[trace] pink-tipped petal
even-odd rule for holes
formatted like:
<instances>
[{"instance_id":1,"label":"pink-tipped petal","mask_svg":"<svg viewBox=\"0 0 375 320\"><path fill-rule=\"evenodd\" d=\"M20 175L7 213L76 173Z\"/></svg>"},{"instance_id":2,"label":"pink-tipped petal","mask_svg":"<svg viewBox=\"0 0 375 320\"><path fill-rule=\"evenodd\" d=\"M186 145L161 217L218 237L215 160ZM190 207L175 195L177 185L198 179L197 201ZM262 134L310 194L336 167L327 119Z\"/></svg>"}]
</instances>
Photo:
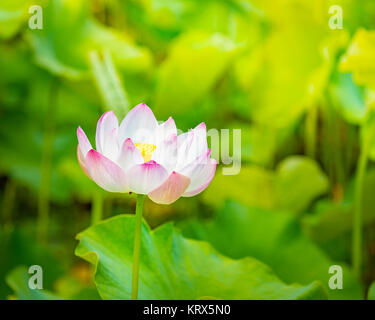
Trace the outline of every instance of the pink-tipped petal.
<instances>
[{"instance_id":1,"label":"pink-tipped petal","mask_svg":"<svg viewBox=\"0 0 375 320\"><path fill-rule=\"evenodd\" d=\"M187 161L189 162L207 151L208 148L207 143L207 133L206 126L204 122L202 122L193 129L194 135L192 143L189 151L189 155Z\"/></svg>"},{"instance_id":2,"label":"pink-tipped petal","mask_svg":"<svg viewBox=\"0 0 375 320\"><path fill-rule=\"evenodd\" d=\"M154 144L158 145L161 142L168 139L172 136L177 136L177 129L174 121L172 117L169 117L168 120L159 125L156 131L156 143Z\"/></svg>"},{"instance_id":3,"label":"pink-tipped petal","mask_svg":"<svg viewBox=\"0 0 375 320\"><path fill-rule=\"evenodd\" d=\"M178 173L173 171L165 182L155 189L148 194L149 198L156 203L161 204L170 204L176 201L185 191L188 187L190 183L190 178Z\"/></svg>"},{"instance_id":4,"label":"pink-tipped petal","mask_svg":"<svg viewBox=\"0 0 375 320\"><path fill-rule=\"evenodd\" d=\"M96 135L96 143L97 151L99 152L108 158L114 161L118 157L119 147L117 136L118 130L118 120L113 111L110 111L103 114L99 120L97 124Z\"/></svg>"},{"instance_id":5,"label":"pink-tipped petal","mask_svg":"<svg viewBox=\"0 0 375 320\"><path fill-rule=\"evenodd\" d=\"M90 175L95 182L101 187L106 190L110 192L127 192L128 188L126 182L125 174L119 166L109 159L96 151L92 149L88 153L86 157L86 164L87 170Z\"/></svg>"},{"instance_id":6,"label":"pink-tipped petal","mask_svg":"<svg viewBox=\"0 0 375 320\"><path fill-rule=\"evenodd\" d=\"M178 159L176 167L176 171L178 172L189 164L193 162L201 155L207 152L208 149L207 144L207 140L206 125L202 122L197 126L193 129L186 133L179 136L178 151Z\"/></svg>"},{"instance_id":7,"label":"pink-tipped petal","mask_svg":"<svg viewBox=\"0 0 375 320\"><path fill-rule=\"evenodd\" d=\"M168 177L168 172L164 167L152 160L151 161L135 166L129 169L126 174L130 191L139 194L147 194L162 184Z\"/></svg>"},{"instance_id":8,"label":"pink-tipped petal","mask_svg":"<svg viewBox=\"0 0 375 320\"><path fill-rule=\"evenodd\" d=\"M191 181L190 185L184 193L183 196L188 197L193 196L199 193L205 189L210 183L214 176L216 169L217 164L216 160L210 158L210 150L198 157L179 172L184 175L190 177Z\"/></svg>"},{"instance_id":9,"label":"pink-tipped petal","mask_svg":"<svg viewBox=\"0 0 375 320\"><path fill-rule=\"evenodd\" d=\"M177 136L178 147L179 149L185 146L185 148L189 148L192 142L194 136L194 132L191 128L189 131L181 134Z\"/></svg>"},{"instance_id":10,"label":"pink-tipped petal","mask_svg":"<svg viewBox=\"0 0 375 320\"><path fill-rule=\"evenodd\" d=\"M166 139L158 144L155 150L152 155L151 159L155 161L160 164L170 172L176 167L177 157L177 137L174 133Z\"/></svg>"},{"instance_id":11,"label":"pink-tipped petal","mask_svg":"<svg viewBox=\"0 0 375 320\"><path fill-rule=\"evenodd\" d=\"M77 135L79 147L83 157L84 159L88 151L92 149L91 143L89 141L86 135L80 126L77 130Z\"/></svg>"},{"instance_id":12,"label":"pink-tipped petal","mask_svg":"<svg viewBox=\"0 0 375 320\"><path fill-rule=\"evenodd\" d=\"M79 164L84 173L91 179L92 179L87 170L85 162L85 157L83 155L79 143L77 146L77 156Z\"/></svg>"},{"instance_id":13,"label":"pink-tipped petal","mask_svg":"<svg viewBox=\"0 0 375 320\"><path fill-rule=\"evenodd\" d=\"M140 164L144 163L144 160L142 155L138 148L137 149L129 137L124 142L120 151L119 157L117 160L118 165L120 166L125 173L130 168L138 164Z\"/></svg>"},{"instance_id":14,"label":"pink-tipped petal","mask_svg":"<svg viewBox=\"0 0 375 320\"><path fill-rule=\"evenodd\" d=\"M128 138L131 138L133 142L149 143L153 144L155 141L155 134L158 124L156 119L151 109L145 104L141 103L132 109L126 116L120 125L119 134L119 141L123 141Z\"/></svg>"},{"instance_id":15,"label":"pink-tipped petal","mask_svg":"<svg viewBox=\"0 0 375 320\"><path fill-rule=\"evenodd\" d=\"M176 171L178 171L185 167L189 162L187 161L189 157L189 153L194 137L194 132L193 130L189 130L188 132L182 134L177 137L177 156Z\"/></svg>"}]
</instances>

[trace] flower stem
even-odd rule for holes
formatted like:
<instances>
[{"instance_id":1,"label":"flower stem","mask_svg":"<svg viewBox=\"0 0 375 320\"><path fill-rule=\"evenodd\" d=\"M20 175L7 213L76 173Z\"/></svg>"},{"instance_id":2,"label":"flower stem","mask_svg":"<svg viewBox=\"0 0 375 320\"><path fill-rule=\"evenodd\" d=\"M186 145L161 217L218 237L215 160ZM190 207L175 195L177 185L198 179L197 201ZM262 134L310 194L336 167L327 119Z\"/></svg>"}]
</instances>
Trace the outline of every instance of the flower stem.
<instances>
[{"instance_id":1,"label":"flower stem","mask_svg":"<svg viewBox=\"0 0 375 320\"><path fill-rule=\"evenodd\" d=\"M354 272L358 279L361 279L362 259L362 222L363 218L362 215L362 211L363 182L366 171L367 162L368 154L368 149L367 144L364 144L359 157L357 171L356 170L355 190L354 211L353 224L352 247L352 260L353 268Z\"/></svg>"},{"instance_id":2,"label":"flower stem","mask_svg":"<svg viewBox=\"0 0 375 320\"><path fill-rule=\"evenodd\" d=\"M132 279L132 287L131 300L137 300L138 296L138 285L139 271L140 257L141 241L142 219L143 204L144 200L144 195L138 194L137 197L136 211L135 215L136 217L134 237L134 245Z\"/></svg>"},{"instance_id":3,"label":"flower stem","mask_svg":"<svg viewBox=\"0 0 375 320\"><path fill-rule=\"evenodd\" d=\"M362 252L363 248L362 238L363 210L363 187L369 153L375 136L375 123L373 118L369 120L369 125L362 128L361 149L356 172L355 190L353 226L352 243L352 263L354 272L358 279L361 280L362 274L362 260L363 256Z\"/></svg>"},{"instance_id":4,"label":"flower stem","mask_svg":"<svg viewBox=\"0 0 375 320\"><path fill-rule=\"evenodd\" d=\"M95 225L96 224L102 220L103 212L103 195L101 192L97 191L98 192L94 192L92 201L91 218L91 225Z\"/></svg>"},{"instance_id":5,"label":"flower stem","mask_svg":"<svg viewBox=\"0 0 375 320\"><path fill-rule=\"evenodd\" d=\"M38 203L37 233L38 240L46 243L48 235L49 213L49 204L52 168L52 162L55 126L56 107L56 99L59 82L59 78L53 78L51 81L48 105L45 121L45 128L43 138L41 170L41 179Z\"/></svg>"},{"instance_id":6,"label":"flower stem","mask_svg":"<svg viewBox=\"0 0 375 320\"><path fill-rule=\"evenodd\" d=\"M305 137L306 153L310 158L314 159L316 155L316 143L317 127L317 123L318 111L316 106L310 106L309 110L306 116L305 125Z\"/></svg>"}]
</instances>

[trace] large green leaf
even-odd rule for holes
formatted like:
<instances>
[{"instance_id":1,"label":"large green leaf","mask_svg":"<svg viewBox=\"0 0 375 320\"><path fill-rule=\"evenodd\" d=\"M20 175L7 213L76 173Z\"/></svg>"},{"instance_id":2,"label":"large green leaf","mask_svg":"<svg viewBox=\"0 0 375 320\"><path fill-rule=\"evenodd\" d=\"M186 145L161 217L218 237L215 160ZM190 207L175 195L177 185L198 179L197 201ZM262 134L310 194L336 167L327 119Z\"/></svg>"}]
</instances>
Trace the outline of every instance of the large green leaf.
<instances>
[{"instance_id":1,"label":"large green leaf","mask_svg":"<svg viewBox=\"0 0 375 320\"><path fill-rule=\"evenodd\" d=\"M60 298L49 291L44 289L29 289L28 282L31 276L28 272L28 268L24 266L20 266L11 271L6 278L7 284L13 289L15 294L15 298L22 300L60 300Z\"/></svg>"},{"instance_id":2,"label":"large green leaf","mask_svg":"<svg viewBox=\"0 0 375 320\"><path fill-rule=\"evenodd\" d=\"M326 297L322 288L318 283L313 283L303 287L295 284L288 286L281 282L268 267L252 258L233 260L217 253L211 246L204 242L186 239L170 224L163 225L153 231L144 223L142 227L142 234L139 295L140 299L198 299L204 297L214 297L222 299L320 299ZM120 215L93 226L78 235L80 242L75 253L96 266L95 282L101 297L105 299L129 299L131 292L131 281L135 217L130 215Z\"/></svg>"},{"instance_id":3,"label":"large green leaf","mask_svg":"<svg viewBox=\"0 0 375 320\"><path fill-rule=\"evenodd\" d=\"M331 260L310 241L303 234L299 223L293 215L283 212L276 212L252 208L246 208L230 201L219 211L213 219L208 221L194 220L188 221L181 224L184 235L209 242L218 250L229 257L237 259L249 256L256 258L269 265L280 278L288 283L297 283L307 284L319 279L326 287L330 298L337 299L353 299L362 297L359 285L345 263L338 263ZM331 276L328 272L330 266L337 264L343 267L343 290L329 290L328 281Z\"/></svg>"}]
</instances>

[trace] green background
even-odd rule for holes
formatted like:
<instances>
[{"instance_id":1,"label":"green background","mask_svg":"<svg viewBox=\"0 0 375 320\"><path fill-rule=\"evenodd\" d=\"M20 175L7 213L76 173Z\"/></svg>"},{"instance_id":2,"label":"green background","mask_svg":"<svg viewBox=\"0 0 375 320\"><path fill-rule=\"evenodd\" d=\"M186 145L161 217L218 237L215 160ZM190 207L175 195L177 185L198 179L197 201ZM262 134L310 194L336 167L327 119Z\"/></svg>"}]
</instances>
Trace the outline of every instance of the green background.
<instances>
[{"instance_id":1,"label":"green background","mask_svg":"<svg viewBox=\"0 0 375 320\"><path fill-rule=\"evenodd\" d=\"M178 128L185 131L204 121L209 129L230 129L230 146L221 145L221 152L232 154L233 129L241 129L241 155L233 153L242 164L238 175L223 175L222 156L217 152L218 167L211 185L201 194L192 198L182 198L172 205L164 206L145 200L139 295L141 299L374 299L375 261L375 169L375 120L374 115L375 63L375 2L371 0L274 0L270 1L252 0L2 0L0 8L0 299L130 299L134 195L106 193L84 175L76 159L76 128L81 125L93 143L97 121L103 112L113 110L120 119L136 104L143 102L150 106L158 120L174 119ZM354 216L363 216L362 244L356 252L362 258L361 269L353 269L352 236ZM27 285L28 267L35 264L42 266L44 291L30 290ZM343 290L329 289L329 267L341 265L343 273ZM31 29L29 7L37 3L43 10L43 30ZM328 22L339 23L329 10L332 5L340 5L343 16L342 29L331 29ZM84 231L101 217L107 220Z\"/></svg>"}]
</instances>

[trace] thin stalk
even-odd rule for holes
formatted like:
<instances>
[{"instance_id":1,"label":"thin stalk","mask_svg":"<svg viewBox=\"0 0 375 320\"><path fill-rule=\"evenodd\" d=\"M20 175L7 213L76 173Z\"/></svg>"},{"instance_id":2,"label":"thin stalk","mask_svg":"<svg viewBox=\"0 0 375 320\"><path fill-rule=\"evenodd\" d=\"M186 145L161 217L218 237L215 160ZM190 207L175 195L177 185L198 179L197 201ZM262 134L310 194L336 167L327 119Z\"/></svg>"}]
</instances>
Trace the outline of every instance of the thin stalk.
<instances>
[{"instance_id":1,"label":"thin stalk","mask_svg":"<svg viewBox=\"0 0 375 320\"><path fill-rule=\"evenodd\" d=\"M45 122L45 129L43 137L42 157L41 166L41 182L38 203L37 232L38 239L42 242L46 242L48 237L49 211L49 202L51 181L52 169L52 158L55 126L56 108L56 98L58 87L58 79L54 78L51 84L48 104Z\"/></svg>"},{"instance_id":2,"label":"thin stalk","mask_svg":"<svg viewBox=\"0 0 375 320\"><path fill-rule=\"evenodd\" d=\"M134 248L133 259L132 282L132 287L131 300L137 300L138 296L138 287L139 269L140 259L141 239L142 217L143 205L144 199L144 195L137 195L136 213L135 215L136 217L134 237Z\"/></svg>"},{"instance_id":3,"label":"thin stalk","mask_svg":"<svg viewBox=\"0 0 375 320\"><path fill-rule=\"evenodd\" d=\"M332 147L334 143L331 132L332 130L332 117L331 113L330 106L331 105L327 104L324 109L323 134L324 134L322 142L323 144L323 157L324 165L328 174L329 179L332 186L335 184L334 171L334 166L332 154Z\"/></svg>"},{"instance_id":4,"label":"thin stalk","mask_svg":"<svg viewBox=\"0 0 375 320\"><path fill-rule=\"evenodd\" d=\"M347 128L346 146L345 159L345 164L346 176L345 174L346 178L350 172L352 168L352 165L355 160L355 159L353 155L355 154L354 149L355 149L356 137L355 133L354 128L348 125Z\"/></svg>"},{"instance_id":5,"label":"thin stalk","mask_svg":"<svg viewBox=\"0 0 375 320\"><path fill-rule=\"evenodd\" d=\"M334 151L335 149L334 155L335 159L336 177L337 183L342 186L344 179L344 162L342 148L341 133L343 129L342 126L342 122L340 118L336 117L335 122L334 128L335 146Z\"/></svg>"},{"instance_id":6,"label":"thin stalk","mask_svg":"<svg viewBox=\"0 0 375 320\"><path fill-rule=\"evenodd\" d=\"M340 118L336 115L332 120L332 136L333 142L331 150L332 151L333 169L334 176L333 195L333 201L338 202L342 201L343 197L343 185L345 173L343 153L341 139L341 133L343 129L342 127Z\"/></svg>"},{"instance_id":7,"label":"thin stalk","mask_svg":"<svg viewBox=\"0 0 375 320\"><path fill-rule=\"evenodd\" d=\"M368 159L369 152L375 136L375 123L370 118L369 122L369 126L366 130L362 131L363 135L363 139L361 139L361 149L356 172L354 208L353 226L352 245L352 259L353 269L355 274L359 280L361 280L362 274L362 262L363 254L362 256L363 242L362 228L363 220L363 185Z\"/></svg>"},{"instance_id":8,"label":"thin stalk","mask_svg":"<svg viewBox=\"0 0 375 320\"><path fill-rule=\"evenodd\" d=\"M356 172L355 191L354 209L353 224L352 247L352 260L353 268L354 272L358 279L361 279L362 269L362 230L363 210L362 206L363 186L364 176L365 176L368 157L368 143L364 143L359 157L358 164Z\"/></svg>"},{"instance_id":9,"label":"thin stalk","mask_svg":"<svg viewBox=\"0 0 375 320\"><path fill-rule=\"evenodd\" d=\"M316 147L317 125L317 114L318 116L317 107L315 106L310 106L309 110L306 116L305 123L305 137L306 153L310 158L314 159L316 155Z\"/></svg>"},{"instance_id":10,"label":"thin stalk","mask_svg":"<svg viewBox=\"0 0 375 320\"><path fill-rule=\"evenodd\" d=\"M328 102L325 109L324 126L324 147L323 152L325 163L332 188L332 195L333 201L338 202L342 200L342 185L344 173L341 142L340 131L340 119L335 111L332 103Z\"/></svg>"},{"instance_id":11,"label":"thin stalk","mask_svg":"<svg viewBox=\"0 0 375 320\"><path fill-rule=\"evenodd\" d=\"M98 191L99 192L94 192L92 201L91 218L91 225L95 225L96 224L102 220L103 212L103 195L102 193Z\"/></svg>"}]
</instances>

